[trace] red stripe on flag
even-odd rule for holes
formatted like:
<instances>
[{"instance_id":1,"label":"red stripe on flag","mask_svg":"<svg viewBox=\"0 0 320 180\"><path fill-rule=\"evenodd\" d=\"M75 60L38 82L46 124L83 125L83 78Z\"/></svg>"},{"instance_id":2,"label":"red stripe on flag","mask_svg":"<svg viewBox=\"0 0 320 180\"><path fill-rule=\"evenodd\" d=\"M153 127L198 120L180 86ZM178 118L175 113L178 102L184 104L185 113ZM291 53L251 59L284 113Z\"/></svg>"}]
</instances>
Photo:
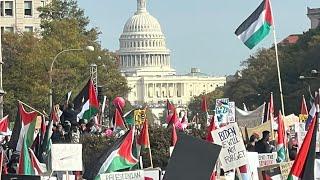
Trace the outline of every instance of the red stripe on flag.
<instances>
[{"instance_id":1,"label":"red stripe on flag","mask_svg":"<svg viewBox=\"0 0 320 180\"><path fill-rule=\"evenodd\" d=\"M273 24L272 10L271 7L269 0L265 0L265 8L266 12L265 19L268 24L271 25Z\"/></svg>"}]
</instances>

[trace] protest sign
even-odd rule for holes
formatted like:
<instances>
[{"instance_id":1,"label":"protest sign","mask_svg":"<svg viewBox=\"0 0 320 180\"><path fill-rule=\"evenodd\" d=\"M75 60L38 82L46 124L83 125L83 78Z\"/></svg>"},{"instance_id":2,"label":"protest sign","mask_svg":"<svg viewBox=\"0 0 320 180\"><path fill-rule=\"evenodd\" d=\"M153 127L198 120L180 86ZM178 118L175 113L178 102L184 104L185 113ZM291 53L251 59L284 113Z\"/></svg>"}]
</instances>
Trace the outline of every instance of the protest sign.
<instances>
[{"instance_id":1,"label":"protest sign","mask_svg":"<svg viewBox=\"0 0 320 180\"><path fill-rule=\"evenodd\" d=\"M228 119L226 118L228 118L229 110L229 99L227 98L224 98L220 99L216 99L216 103L215 112L216 117L219 124L222 123L227 123Z\"/></svg>"},{"instance_id":2,"label":"protest sign","mask_svg":"<svg viewBox=\"0 0 320 180\"><path fill-rule=\"evenodd\" d=\"M228 123L234 123L235 121L235 102L229 102L229 111L227 119L228 117Z\"/></svg>"},{"instance_id":3,"label":"protest sign","mask_svg":"<svg viewBox=\"0 0 320 180\"><path fill-rule=\"evenodd\" d=\"M300 146L301 147L305 137L307 133L307 131L301 131L297 132L298 146L300 150ZM317 135L316 146L316 152L320 152L320 134L318 131Z\"/></svg>"},{"instance_id":4,"label":"protest sign","mask_svg":"<svg viewBox=\"0 0 320 180\"><path fill-rule=\"evenodd\" d=\"M236 121L240 127L254 128L262 124L264 118L265 104L266 103L264 103L255 110L251 111L244 111L236 107Z\"/></svg>"},{"instance_id":5,"label":"protest sign","mask_svg":"<svg viewBox=\"0 0 320 180\"><path fill-rule=\"evenodd\" d=\"M282 179L286 179L284 180L288 179L288 176L292 167L293 163L293 161L289 161L291 162L286 162L280 163L280 167Z\"/></svg>"},{"instance_id":6,"label":"protest sign","mask_svg":"<svg viewBox=\"0 0 320 180\"><path fill-rule=\"evenodd\" d=\"M251 178L253 180L258 179L258 172L257 168L258 168L260 164L259 163L258 153L256 152L247 152L247 154L249 162L248 164L250 172Z\"/></svg>"},{"instance_id":7,"label":"protest sign","mask_svg":"<svg viewBox=\"0 0 320 180\"><path fill-rule=\"evenodd\" d=\"M156 169L144 169L144 176L145 180L160 180L160 176L161 170L160 168Z\"/></svg>"},{"instance_id":8,"label":"protest sign","mask_svg":"<svg viewBox=\"0 0 320 180\"><path fill-rule=\"evenodd\" d=\"M259 165L260 167L267 166L274 164L276 164L277 154L278 153L274 152L272 153L264 153L258 154L259 161Z\"/></svg>"},{"instance_id":9,"label":"protest sign","mask_svg":"<svg viewBox=\"0 0 320 180\"><path fill-rule=\"evenodd\" d=\"M170 159L168 164L166 168L166 172L164 175L163 180L185 180L206 179L210 179L212 172L214 168L220 152L221 146L216 145L198 138L182 133L178 133L178 140L173 151Z\"/></svg>"},{"instance_id":10,"label":"protest sign","mask_svg":"<svg viewBox=\"0 0 320 180\"><path fill-rule=\"evenodd\" d=\"M52 170L57 171L82 171L82 144L52 144L51 150L52 164Z\"/></svg>"},{"instance_id":11,"label":"protest sign","mask_svg":"<svg viewBox=\"0 0 320 180\"><path fill-rule=\"evenodd\" d=\"M138 170L136 171L132 171L118 172L102 174L100 176L100 180L144 180L144 171L142 170Z\"/></svg>"},{"instance_id":12,"label":"protest sign","mask_svg":"<svg viewBox=\"0 0 320 180\"><path fill-rule=\"evenodd\" d=\"M262 132L268 130L266 131L271 131L271 125L270 121L268 121L256 127L252 128L247 128L248 135L249 137L254 134L254 133L259 135L259 137L262 137ZM241 127L242 134L245 135L245 127Z\"/></svg>"},{"instance_id":13,"label":"protest sign","mask_svg":"<svg viewBox=\"0 0 320 180\"><path fill-rule=\"evenodd\" d=\"M239 167L247 164L247 154L245 146L242 137L242 135L236 122L228 125L211 132L214 140L214 143L222 146L222 149L219 158L220 161L225 172Z\"/></svg>"},{"instance_id":14,"label":"protest sign","mask_svg":"<svg viewBox=\"0 0 320 180\"><path fill-rule=\"evenodd\" d=\"M295 125L295 131L298 132L305 131L305 123L296 122Z\"/></svg>"},{"instance_id":15,"label":"protest sign","mask_svg":"<svg viewBox=\"0 0 320 180\"><path fill-rule=\"evenodd\" d=\"M276 180L282 180L280 166L279 168L279 164L275 164L271 165L262 167L258 167L259 180L271 180L269 179Z\"/></svg>"}]
</instances>

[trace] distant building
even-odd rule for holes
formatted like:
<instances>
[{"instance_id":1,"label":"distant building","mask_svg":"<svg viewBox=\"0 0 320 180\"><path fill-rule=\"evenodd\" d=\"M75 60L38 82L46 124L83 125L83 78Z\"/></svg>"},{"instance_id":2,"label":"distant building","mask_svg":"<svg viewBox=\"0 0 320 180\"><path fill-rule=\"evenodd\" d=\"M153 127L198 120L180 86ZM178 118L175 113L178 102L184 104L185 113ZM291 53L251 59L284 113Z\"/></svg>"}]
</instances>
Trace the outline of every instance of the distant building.
<instances>
[{"instance_id":1,"label":"distant building","mask_svg":"<svg viewBox=\"0 0 320 180\"><path fill-rule=\"evenodd\" d=\"M320 27L320 8L309 8L308 6L307 11L307 15L309 18L311 22L311 29L315 29L319 27Z\"/></svg>"},{"instance_id":2,"label":"distant building","mask_svg":"<svg viewBox=\"0 0 320 180\"><path fill-rule=\"evenodd\" d=\"M40 28L40 23L39 12L37 11L37 7L44 6L50 2L52 0L0 0L0 24L1 32L6 32L4 31L13 32L34 32L39 30Z\"/></svg>"},{"instance_id":3,"label":"distant building","mask_svg":"<svg viewBox=\"0 0 320 180\"><path fill-rule=\"evenodd\" d=\"M199 68L192 68L190 73L183 75L176 75L176 71L171 66L170 51L166 46L165 37L161 29L160 24L156 18L149 14L146 7L146 0L137 0L137 10L133 16L129 18L124 27L123 32L120 37L120 48L117 52L120 62L120 71L126 78L131 91L126 98L134 105L140 105L145 103L152 104L161 104L164 100L168 99L177 105L187 105L190 101L192 97L197 96L203 93L208 93L214 91L216 87L224 86L227 77L213 77L200 72Z\"/></svg>"},{"instance_id":4,"label":"distant building","mask_svg":"<svg viewBox=\"0 0 320 180\"><path fill-rule=\"evenodd\" d=\"M286 46L296 44L299 39L299 37L302 35L300 34L294 34L290 35L284 39L279 43L279 45L284 46Z\"/></svg>"}]
</instances>

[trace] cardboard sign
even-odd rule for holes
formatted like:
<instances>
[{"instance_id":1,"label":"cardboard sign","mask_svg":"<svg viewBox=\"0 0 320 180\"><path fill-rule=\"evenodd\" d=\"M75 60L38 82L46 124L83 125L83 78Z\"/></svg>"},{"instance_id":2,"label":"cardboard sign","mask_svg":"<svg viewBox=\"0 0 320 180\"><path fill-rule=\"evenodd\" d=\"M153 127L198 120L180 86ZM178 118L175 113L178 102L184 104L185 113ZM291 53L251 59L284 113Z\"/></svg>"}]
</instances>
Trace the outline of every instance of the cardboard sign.
<instances>
[{"instance_id":1,"label":"cardboard sign","mask_svg":"<svg viewBox=\"0 0 320 180\"><path fill-rule=\"evenodd\" d=\"M223 98L221 99L216 99L216 103L215 112L216 117L219 123L227 123L228 121L229 107L229 99L227 98Z\"/></svg>"},{"instance_id":2,"label":"cardboard sign","mask_svg":"<svg viewBox=\"0 0 320 180\"><path fill-rule=\"evenodd\" d=\"M52 164L52 170L57 171L82 171L83 164L82 163L82 144L52 144L51 150Z\"/></svg>"},{"instance_id":3,"label":"cardboard sign","mask_svg":"<svg viewBox=\"0 0 320 180\"><path fill-rule=\"evenodd\" d=\"M212 172L214 168L220 152L221 146L216 145L195 137L182 133L178 133L178 140L176 144L168 164L166 168L166 172L163 178L165 180L183 180L210 179Z\"/></svg>"},{"instance_id":4,"label":"cardboard sign","mask_svg":"<svg viewBox=\"0 0 320 180\"><path fill-rule=\"evenodd\" d=\"M229 123L233 123L237 120L235 120L236 116L235 113L236 115L235 110L236 106L235 108L235 102L229 102L229 106L228 121Z\"/></svg>"},{"instance_id":5,"label":"cardboard sign","mask_svg":"<svg viewBox=\"0 0 320 180\"><path fill-rule=\"evenodd\" d=\"M288 178L288 176L292 167L293 163L293 161L289 161L291 162L286 162L280 163L280 167L282 179L283 179L287 180Z\"/></svg>"},{"instance_id":6,"label":"cardboard sign","mask_svg":"<svg viewBox=\"0 0 320 180\"><path fill-rule=\"evenodd\" d=\"M136 171L132 171L118 172L102 174L100 175L100 179L103 180L119 180L144 180L144 171L142 170L138 170Z\"/></svg>"},{"instance_id":7,"label":"cardboard sign","mask_svg":"<svg viewBox=\"0 0 320 180\"><path fill-rule=\"evenodd\" d=\"M247 158L247 154L245 146L242 137L242 135L236 122L228 125L211 132L215 143L222 146L222 149L219 158L220 161L225 172L239 167L247 164L248 163Z\"/></svg>"},{"instance_id":8,"label":"cardboard sign","mask_svg":"<svg viewBox=\"0 0 320 180\"><path fill-rule=\"evenodd\" d=\"M276 161L277 157L277 153L275 152L271 153L264 153L258 154L259 162L259 167L267 166L272 165L277 163Z\"/></svg>"}]
</instances>

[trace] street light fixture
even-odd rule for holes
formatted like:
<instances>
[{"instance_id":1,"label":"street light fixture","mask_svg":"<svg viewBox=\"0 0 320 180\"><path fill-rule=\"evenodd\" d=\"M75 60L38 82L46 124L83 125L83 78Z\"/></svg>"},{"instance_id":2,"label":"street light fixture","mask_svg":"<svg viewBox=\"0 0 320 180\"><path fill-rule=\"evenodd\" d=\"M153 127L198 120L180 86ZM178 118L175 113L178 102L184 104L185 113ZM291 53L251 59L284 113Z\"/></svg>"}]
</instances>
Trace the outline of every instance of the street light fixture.
<instances>
[{"instance_id":1,"label":"street light fixture","mask_svg":"<svg viewBox=\"0 0 320 180\"><path fill-rule=\"evenodd\" d=\"M49 106L50 109L48 110L51 111L52 109L53 102L52 95L53 92L52 87L52 74L53 66L56 61L56 60L59 56L60 55L66 52L75 51L83 51L85 50L90 51L94 51L94 47L92 46L86 46L85 48L73 49L68 49L60 51L54 58L51 64L49 74L49 81L50 85L49 98L50 103Z\"/></svg>"}]
</instances>

